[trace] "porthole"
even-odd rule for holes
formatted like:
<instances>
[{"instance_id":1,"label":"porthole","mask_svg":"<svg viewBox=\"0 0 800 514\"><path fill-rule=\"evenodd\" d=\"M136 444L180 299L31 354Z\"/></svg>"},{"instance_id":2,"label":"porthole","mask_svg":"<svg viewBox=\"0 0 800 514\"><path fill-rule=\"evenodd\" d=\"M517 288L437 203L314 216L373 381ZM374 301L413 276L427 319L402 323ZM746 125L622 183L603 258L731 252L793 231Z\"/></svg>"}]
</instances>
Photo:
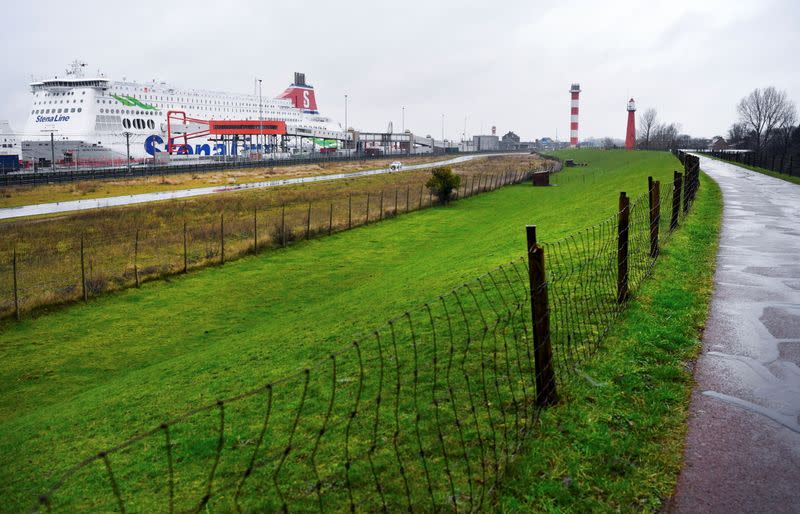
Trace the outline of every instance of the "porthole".
<instances>
[{"instance_id":1,"label":"porthole","mask_svg":"<svg viewBox=\"0 0 800 514\"><path fill-rule=\"evenodd\" d=\"M151 119L147 121L147 125L149 129L155 129L155 124L153 120Z\"/></svg>"},{"instance_id":2,"label":"porthole","mask_svg":"<svg viewBox=\"0 0 800 514\"><path fill-rule=\"evenodd\" d=\"M130 129L131 125L130 120L126 118L127 119L123 119L122 123L124 128L126 129Z\"/></svg>"}]
</instances>

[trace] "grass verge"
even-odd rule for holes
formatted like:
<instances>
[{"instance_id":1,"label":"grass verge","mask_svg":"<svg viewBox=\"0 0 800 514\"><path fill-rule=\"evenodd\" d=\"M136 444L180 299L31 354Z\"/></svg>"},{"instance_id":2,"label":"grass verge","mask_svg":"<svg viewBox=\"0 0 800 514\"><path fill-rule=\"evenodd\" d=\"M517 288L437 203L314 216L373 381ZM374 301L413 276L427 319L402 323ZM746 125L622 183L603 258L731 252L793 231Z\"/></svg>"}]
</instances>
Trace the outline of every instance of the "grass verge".
<instances>
[{"instance_id":1,"label":"grass verge","mask_svg":"<svg viewBox=\"0 0 800 514\"><path fill-rule=\"evenodd\" d=\"M702 174L701 188L691 214L663 251L652 276L633 299L616 327L605 341L603 349L561 391L561 405L544 412L538 430L509 475L499 495L498 509L507 512L657 512L674 489L681 466L689 399L692 388L692 363L697 354L711 293L722 207L721 191L714 181Z\"/></svg>"}]
</instances>

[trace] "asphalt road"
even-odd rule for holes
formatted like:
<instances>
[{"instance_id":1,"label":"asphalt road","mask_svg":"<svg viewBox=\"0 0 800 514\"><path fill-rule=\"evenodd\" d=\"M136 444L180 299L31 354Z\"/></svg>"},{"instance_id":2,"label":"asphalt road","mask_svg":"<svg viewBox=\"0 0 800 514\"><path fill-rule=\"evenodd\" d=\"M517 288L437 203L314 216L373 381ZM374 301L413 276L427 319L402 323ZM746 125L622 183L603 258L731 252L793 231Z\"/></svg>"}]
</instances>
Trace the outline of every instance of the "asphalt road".
<instances>
[{"instance_id":1,"label":"asphalt road","mask_svg":"<svg viewBox=\"0 0 800 514\"><path fill-rule=\"evenodd\" d=\"M710 314L703 338L703 349L695 368L696 385L692 395L684 467L668 511L678 513L800 513L800 186L701 156L700 167L720 184L724 198L723 220Z\"/></svg>"},{"instance_id":2,"label":"asphalt road","mask_svg":"<svg viewBox=\"0 0 800 514\"><path fill-rule=\"evenodd\" d=\"M403 166L402 170L398 171L385 168L346 173L332 174L257 182L238 185L205 187L122 196L77 200L53 203L37 204L7 208L0 208L0 219L17 218L74 211L86 210L192 197L236 191L276 187L288 185L336 180L373 175L393 173L429 168L444 165L455 164L478 158L487 157L494 155L510 155L506 154L489 154L467 155L435 162Z\"/></svg>"}]
</instances>

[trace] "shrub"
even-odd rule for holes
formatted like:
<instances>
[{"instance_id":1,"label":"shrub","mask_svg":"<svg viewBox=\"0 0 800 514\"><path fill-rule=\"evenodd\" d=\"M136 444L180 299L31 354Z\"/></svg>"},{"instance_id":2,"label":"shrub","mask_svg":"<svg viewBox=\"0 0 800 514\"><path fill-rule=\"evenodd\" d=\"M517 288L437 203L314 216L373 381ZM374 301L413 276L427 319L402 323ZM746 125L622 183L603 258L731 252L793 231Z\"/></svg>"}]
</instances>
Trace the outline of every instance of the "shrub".
<instances>
[{"instance_id":1,"label":"shrub","mask_svg":"<svg viewBox=\"0 0 800 514\"><path fill-rule=\"evenodd\" d=\"M461 177L453 173L450 167L445 166L433 168L431 176L425 184L432 194L436 196L440 203L447 204L451 199L453 191L459 187L461 182Z\"/></svg>"}]
</instances>

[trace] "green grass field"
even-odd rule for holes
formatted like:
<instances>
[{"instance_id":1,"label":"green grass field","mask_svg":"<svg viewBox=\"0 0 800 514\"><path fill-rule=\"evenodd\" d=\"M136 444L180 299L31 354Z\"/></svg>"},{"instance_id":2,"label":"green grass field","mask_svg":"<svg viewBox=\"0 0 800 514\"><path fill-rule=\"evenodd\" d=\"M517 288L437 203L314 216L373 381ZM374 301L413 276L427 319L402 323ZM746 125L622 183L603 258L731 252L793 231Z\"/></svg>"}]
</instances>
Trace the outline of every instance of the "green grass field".
<instances>
[{"instance_id":1,"label":"green grass field","mask_svg":"<svg viewBox=\"0 0 800 514\"><path fill-rule=\"evenodd\" d=\"M707 316L716 259L717 242L722 210L721 193L716 183L702 175L700 192L692 213L663 250L652 276L635 296L620 321L604 342L602 350L581 370L586 376L570 382L560 392L565 402L543 414L539 428L507 478L499 497L499 510L506 512L661 512L674 489L681 468L689 399L692 387L692 362L700 348L699 338Z\"/></svg>"},{"instance_id":2,"label":"green grass field","mask_svg":"<svg viewBox=\"0 0 800 514\"><path fill-rule=\"evenodd\" d=\"M103 297L85 305L74 305L16 323L7 320L0 329L0 482L5 500L2 511L17 511L27 506L40 490L70 465L84 457L195 406L257 386L301 367L369 328L524 252L524 224L537 224L540 240L552 240L616 213L618 191L625 190L632 198L646 190L648 174L667 183L680 164L669 153L579 151L562 155L591 165L574 169L556 177L557 188L515 186L436 209L428 210L277 251L242 259L234 263Z\"/></svg>"}]
</instances>

